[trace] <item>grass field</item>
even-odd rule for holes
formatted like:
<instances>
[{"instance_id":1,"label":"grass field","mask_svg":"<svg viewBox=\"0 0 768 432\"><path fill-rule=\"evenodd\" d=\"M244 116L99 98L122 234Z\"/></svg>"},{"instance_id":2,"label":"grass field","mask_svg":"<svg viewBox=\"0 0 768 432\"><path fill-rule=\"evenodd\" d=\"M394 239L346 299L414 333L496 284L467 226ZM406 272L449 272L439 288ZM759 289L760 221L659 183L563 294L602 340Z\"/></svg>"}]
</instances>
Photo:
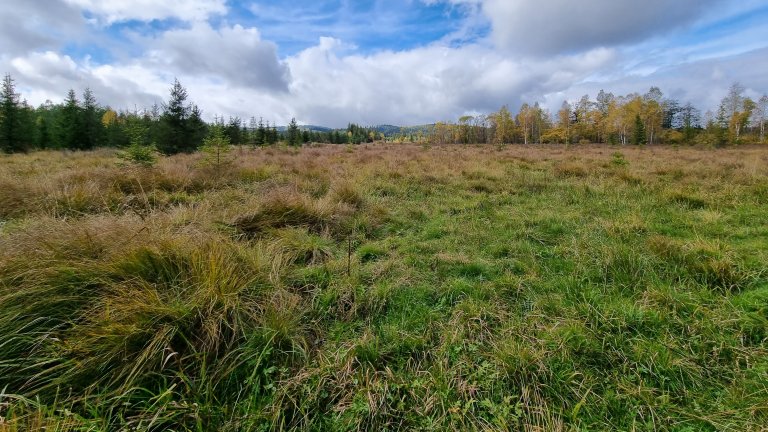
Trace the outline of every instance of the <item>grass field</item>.
<instances>
[{"instance_id":1,"label":"grass field","mask_svg":"<svg viewBox=\"0 0 768 432\"><path fill-rule=\"evenodd\" d=\"M598 430L759 431L768 426L768 148L692 149L591 146L434 146L376 144L234 151L235 163L218 169L198 165L199 155L174 155L151 169L120 167L113 151L67 154L46 152L0 157L0 431L190 430L195 431L309 430L313 431L456 430L518 431Z\"/></svg>"}]
</instances>

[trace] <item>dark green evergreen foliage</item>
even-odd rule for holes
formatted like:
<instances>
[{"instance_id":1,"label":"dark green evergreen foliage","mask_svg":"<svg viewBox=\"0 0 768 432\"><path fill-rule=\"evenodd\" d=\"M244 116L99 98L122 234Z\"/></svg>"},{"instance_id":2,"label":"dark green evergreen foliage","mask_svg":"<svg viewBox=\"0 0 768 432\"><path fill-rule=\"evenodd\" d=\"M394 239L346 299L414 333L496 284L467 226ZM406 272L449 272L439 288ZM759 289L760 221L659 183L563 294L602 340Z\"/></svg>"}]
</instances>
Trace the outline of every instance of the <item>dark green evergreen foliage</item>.
<instances>
[{"instance_id":1,"label":"dark green evergreen foliage","mask_svg":"<svg viewBox=\"0 0 768 432\"><path fill-rule=\"evenodd\" d=\"M8 153L15 152L26 152L29 148L29 140L25 128L25 124L27 107L19 102L19 96L15 91L15 85L13 80L8 73L4 78L0 95L0 150Z\"/></svg>"},{"instance_id":2,"label":"dark green evergreen foliage","mask_svg":"<svg viewBox=\"0 0 768 432\"><path fill-rule=\"evenodd\" d=\"M195 143L195 147L201 145L204 139L208 134L208 125L202 118L202 112L197 105L193 104L191 107L191 112L189 122L190 137L193 143Z\"/></svg>"},{"instance_id":3,"label":"dark green evergreen foliage","mask_svg":"<svg viewBox=\"0 0 768 432\"><path fill-rule=\"evenodd\" d=\"M295 118L292 119L286 131L286 135L285 139L289 146L300 146L302 142L302 136L298 126Z\"/></svg>"},{"instance_id":4,"label":"dark green evergreen foliage","mask_svg":"<svg viewBox=\"0 0 768 432\"><path fill-rule=\"evenodd\" d=\"M38 115L35 122L36 124L35 146L40 149L45 149L51 147L53 144L52 136L49 127L47 117Z\"/></svg>"},{"instance_id":5,"label":"dark green evergreen foliage","mask_svg":"<svg viewBox=\"0 0 768 432\"><path fill-rule=\"evenodd\" d=\"M188 96L187 91L176 78L170 90L170 99L168 103L164 104L157 135L157 141L160 152L167 154L173 154L195 151L201 143L204 136L196 123L195 116L199 117L199 111L195 115L195 106L186 103Z\"/></svg>"},{"instance_id":6,"label":"dark green evergreen foliage","mask_svg":"<svg viewBox=\"0 0 768 432\"><path fill-rule=\"evenodd\" d=\"M242 132L242 120L238 117L230 117L229 122L224 128L223 132L229 139L230 145L239 145L244 143L244 135Z\"/></svg>"},{"instance_id":7,"label":"dark green evergreen foliage","mask_svg":"<svg viewBox=\"0 0 768 432\"><path fill-rule=\"evenodd\" d=\"M130 137L125 125L127 116L122 113L119 117L119 121L110 122L103 126L104 128L104 142L106 146L113 147L117 147L121 148L130 145Z\"/></svg>"},{"instance_id":8,"label":"dark green evergreen foliage","mask_svg":"<svg viewBox=\"0 0 768 432\"><path fill-rule=\"evenodd\" d=\"M280 137L275 123L274 122L269 132L270 140L269 139L269 144L276 144L279 140Z\"/></svg>"},{"instance_id":9,"label":"dark green evergreen foliage","mask_svg":"<svg viewBox=\"0 0 768 432\"><path fill-rule=\"evenodd\" d=\"M632 144L637 145L646 145L647 141L646 133L644 125L639 115L636 115L635 120L634 128L634 132L632 138Z\"/></svg>"},{"instance_id":10,"label":"dark green evergreen foliage","mask_svg":"<svg viewBox=\"0 0 768 432\"><path fill-rule=\"evenodd\" d=\"M45 103L40 105L34 112L34 129L33 134L35 147L41 149L54 149L61 148L58 131L58 122L62 109L62 105L54 105L50 100Z\"/></svg>"},{"instance_id":11,"label":"dark green evergreen foliage","mask_svg":"<svg viewBox=\"0 0 768 432\"><path fill-rule=\"evenodd\" d=\"M381 138L380 134L375 128L363 127L353 123L348 125L347 130L346 143L356 144L365 143L371 143L377 139Z\"/></svg>"},{"instance_id":12,"label":"dark green evergreen foliage","mask_svg":"<svg viewBox=\"0 0 768 432\"><path fill-rule=\"evenodd\" d=\"M102 145L104 138L104 128L101 122L102 110L99 109L97 102L90 88L86 88L83 95L82 120L82 149L92 149Z\"/></svg>"},{"instance_id":13,"label":"dark green evergreen foliage","mask_svg":"<svg viewBox=\"0 0 768 432\"><path fill-rule=\"evenodd\" d=\"M253 145L258 146L264 146L267 142L267 130L264 125L263 118L260 118L256 127L254 133Z\"/></svg>"},{"instance_id":14,"label":"dark green evergreen foliage","mask_svg":"<svg viewBox=\"0 0 768 432\"><path fill-rule=\"evenodd\" d=\"M63 148L75 150L84 148L84 143L81 107L74 90L70 89L59 116L58 127L59 142Z\"/></svg>"},{"instance_id":15,"label":"dark green evergreen foliage","mask_svg":"<svg viewBox=\"0 0 768 432\"><path fill-rule=\"evenodd\" d=\"M728 123L726 119L725 108L722 104L718 110L716 118L709 121L707 127L707 131L712 140L711 144L717 147L721 147L727 144Z\"/></svg>"}]
</instances>

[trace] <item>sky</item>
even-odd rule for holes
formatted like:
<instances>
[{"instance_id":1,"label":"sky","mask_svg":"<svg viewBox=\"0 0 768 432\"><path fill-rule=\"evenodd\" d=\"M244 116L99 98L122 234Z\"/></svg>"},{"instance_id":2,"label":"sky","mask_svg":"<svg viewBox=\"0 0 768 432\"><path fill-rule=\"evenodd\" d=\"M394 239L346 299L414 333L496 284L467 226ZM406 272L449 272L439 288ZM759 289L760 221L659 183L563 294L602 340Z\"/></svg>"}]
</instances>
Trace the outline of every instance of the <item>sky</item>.
<instances>
[{"instance_id":1,"label":"sky","mask_svg":"<svg viewBox=\"0 0 768 432\"><path fill-rule=\"evenodd\" d=\"M768 90L768 0L427 0L293 0L289 2L261 0L25 0L0 0L0 73L10 73L23 99L36 106L46 101L61 102L70 88L80 94L88 86L101 104L117 109L140 110L166 101L174 79L178 79L209 120L217 116L254 117L285 124L294 116L299 123L343 128L348 123L410 125L456 120L459 116L491 113L506 104L514 111L524 102L538 102L554 112L565 100L576 101L586 94L594 99L600 88L617 94L644 93L652 86L660 87L665 96L696 105L703 111L715 109L731 84L739 81L746 89L746 95L757 98Z\"/></svg>"}]
</instances>

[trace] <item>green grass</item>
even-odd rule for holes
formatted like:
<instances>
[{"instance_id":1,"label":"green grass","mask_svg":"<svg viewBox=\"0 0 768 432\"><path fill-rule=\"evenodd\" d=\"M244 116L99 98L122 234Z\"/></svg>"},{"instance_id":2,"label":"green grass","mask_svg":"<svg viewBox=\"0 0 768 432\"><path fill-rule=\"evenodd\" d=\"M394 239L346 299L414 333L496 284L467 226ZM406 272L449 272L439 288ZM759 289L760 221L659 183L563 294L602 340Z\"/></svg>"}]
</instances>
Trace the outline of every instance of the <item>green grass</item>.
<instances>
[{"instance_id":1,"label":"green grass","mask_svg":"<svg viewBox=\"0 0 768 432\"><path fill-rule=\"evenodd\" d=\"M192 155L165 159L154 169L126 172L109 153L19 155L0 159L0 183L15 186L3 189L0 234L0 430L104 431L109 430L249 431L254 430L612 430L729 431L762 430L768 422L768 154L764 148L718 150L532 147L371 146L240 151L233 166L213 181L201 175Z\"/></svg>"}]
</instances>

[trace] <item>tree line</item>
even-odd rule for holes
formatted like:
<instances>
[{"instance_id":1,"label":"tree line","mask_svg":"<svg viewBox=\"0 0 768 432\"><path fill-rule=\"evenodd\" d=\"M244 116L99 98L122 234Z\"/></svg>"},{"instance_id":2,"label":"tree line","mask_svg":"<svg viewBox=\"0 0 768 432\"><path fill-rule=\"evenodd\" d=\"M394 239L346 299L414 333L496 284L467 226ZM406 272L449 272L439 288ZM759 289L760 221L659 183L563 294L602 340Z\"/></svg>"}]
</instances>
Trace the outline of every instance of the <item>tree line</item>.
<instances>
[{"instance_id":1,"label":"tree line","mask_svg":"<svg viewBox=\"0 0 768 432\"><path fill-rule=\"evenodd\" d=\"M145 110L119 111L99 104L89 88L80 97L71 89L63 103L54 104L49 101L36 108L21 99L10 75L5 75L0 92L0 151L8 153L42 149L88 150L99 147L149 146L165 154L197 151L214 126L233 145L265 146L281 142L295 146L312 142L342 144L357 144L385 139L437 143L469 143L520 144L541 143L679 144L699 144L716 146L765 142L765 125L768 112L768 96L764 95L756 101L746 97L744 87L737 83L732 85L716 111L702 112L691 104L665 97L659 88L653 86L644 94L635 93L619 96L601 90L594 101L587 94L577 101L565 101L555 114L539 105L524 103L515 115L504 105L499 111L485 115L460 117L457 122L440 122L423 129L419 128L388 136L375 128L365 127L352 123L345 129L318 131L300 127L294 118L286 128L280 128L274 123L253 117L246 123L238 117L216 117L212 125L205 122L197 105L188 101L188 92L176 79L171 87L168 101Z\"/></svg>"},{"instance_id":2,"label":"tree line","mask_svg":"<svg viewBox=\"0 0 768 432\"><path fill-rule=\"evenodd\" d=\"M756 101L745 96L745 87L735 82L722 100L717 110L703 113L689 102L684 103L672 98L665 98L659 87L651 87L646 94L635 93L619 96L601 90L594 101L587 94L577 101L565 101L555 114L537 104L524 103L515 115L504 105L499 111L486 115L460 117L457 122L438 122L431 129L425 139L433 143L493 143L497 144L564 143L656 144L695 144L717 146L765 142L765 125L768 112L768 96L764 95Z\"/></svg>"},{"instance_id":3,"label":"tree line","mask_svg":"<svg viewBox=\"0 0 768 432\"><path fill-rule=\"evenodd\" d=\"M110 107L99 105L91 89L86 88L80 98L72 89L62 103L54 104L49 101L35 108L29 105L16 91L13 78L8 74L4 77L0 94L0 151L8 153L25 152L36 149L54 149L87 150L99 147L115 147L144 146L156 148L159 152L167 155L198 150L216 128L216 133L222 133L231 145L270 146L280 142L296 146L311 142L339 144L369 142L385 138L373 129L350 124L346 130L312 131L299 126L294 118L286 128L278 128L276 123L253 117L246 123L238 117L231 117L227 120L217 116L212 124L205 122L198 106L188 101L188 92L177 79L173 82L167 102L141 111L116 111Z\"/></svg>"}]
</instances>

